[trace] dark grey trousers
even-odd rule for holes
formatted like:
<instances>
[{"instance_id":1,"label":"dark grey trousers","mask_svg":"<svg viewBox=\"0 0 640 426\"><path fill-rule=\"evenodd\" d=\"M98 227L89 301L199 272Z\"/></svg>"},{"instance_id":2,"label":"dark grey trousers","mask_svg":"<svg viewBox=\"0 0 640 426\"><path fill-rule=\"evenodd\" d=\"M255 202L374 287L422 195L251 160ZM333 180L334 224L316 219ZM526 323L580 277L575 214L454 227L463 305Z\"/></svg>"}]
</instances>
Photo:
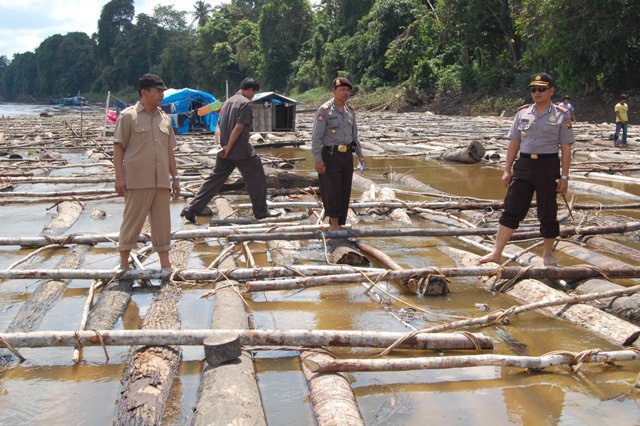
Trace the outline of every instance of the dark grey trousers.
<instances>
[{"instance_id":1,"label":"dark grey trousers","mask_svg":"<svg viewBox=\"0 0 640 426\"><path fill-rule=\"evenodd\" d=\"M252 203L254 217L259 218L265 217L268 213L266 198L267 193L266 178L262 163L260 157L256 155L250 158L239 160L235 160L225 159L218 156L216 159L216 163L211 174L205 179L194 198L189 203L188 208L196 212L201 211L217 195L228 178L237 166L243 178Z\"/></svg>"}]
</instances>

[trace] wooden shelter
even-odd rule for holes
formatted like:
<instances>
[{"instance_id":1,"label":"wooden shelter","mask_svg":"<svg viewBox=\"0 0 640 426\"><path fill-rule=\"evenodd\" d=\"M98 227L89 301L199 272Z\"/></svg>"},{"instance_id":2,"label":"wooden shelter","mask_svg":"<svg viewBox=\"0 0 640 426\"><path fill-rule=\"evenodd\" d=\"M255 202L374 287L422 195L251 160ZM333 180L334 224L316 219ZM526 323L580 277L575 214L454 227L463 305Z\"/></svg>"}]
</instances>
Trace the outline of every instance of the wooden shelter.
<instances>
[{"instance_id":1,"label":"wooden shelter","mask_svg":"<svg viewBox=\"0 0 640 426\"><path fill-rule=\"evenodd\" d=\"M296 109L299 102L274 92L266 92L256 94L252 101L253 115L253 132L290 132L295 131Z\"/></svg>"}]
</instances>

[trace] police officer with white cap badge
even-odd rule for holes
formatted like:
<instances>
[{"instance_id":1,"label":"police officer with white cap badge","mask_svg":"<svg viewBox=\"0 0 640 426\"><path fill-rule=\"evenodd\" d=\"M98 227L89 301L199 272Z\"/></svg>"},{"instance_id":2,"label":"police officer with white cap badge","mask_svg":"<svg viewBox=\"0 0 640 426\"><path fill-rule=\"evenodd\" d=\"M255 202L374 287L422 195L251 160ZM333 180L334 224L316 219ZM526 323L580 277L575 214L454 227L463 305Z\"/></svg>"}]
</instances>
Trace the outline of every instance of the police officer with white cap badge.
<instances>
[{"instance_id":1,"label":"police officer with white cap badge","mask_svg":"<svg viewBox=\"0 0 640 426\"><path fill-rule=\"evenodd\" d=\"M555 83L548 73L536 73L529 86L534 104L522 106L517 113L508 135L510 139L502 182L508 188L493 251L480 259L479 263L495 262L500 263L502 251L515 230L527 214L534 193L536 194L537 214L544 243L543 261L546 266L555 266L556 262L552 255L554 239L559 235L559 225L557 219L557 194L563 195L567 193L571 158L571 145L574 141L570 112L563 107L554 105L550 100L555 91ZM519 151L521 156L513 163ZM561 161L558 155L559 150L561 154Z\"/></svg>"}]
</instances>

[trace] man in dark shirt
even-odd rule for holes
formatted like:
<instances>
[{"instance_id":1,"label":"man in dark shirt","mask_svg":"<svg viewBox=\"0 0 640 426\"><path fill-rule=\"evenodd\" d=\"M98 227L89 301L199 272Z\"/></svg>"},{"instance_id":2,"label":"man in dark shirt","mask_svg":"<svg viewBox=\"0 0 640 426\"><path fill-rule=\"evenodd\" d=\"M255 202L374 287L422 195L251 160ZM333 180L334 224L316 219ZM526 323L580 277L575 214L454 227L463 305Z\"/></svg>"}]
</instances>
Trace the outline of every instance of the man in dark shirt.
<instances>
[{"instance_id":1,"label":"man in dark shirt","mask_svg":"<svg viewBox=\"0 0 640 426\"><path fill-rule=\"evenodd\" d=\"M182 210L181 215L191 222L195 224L197 214L204 209L214 196L218 194L223 185L236 167L240 170L245 182L252 203L254 218L260 219L279 215L275 212L269 212L266 201L266 178L261 160L250 143L249 138L253 119L251 101L260 88L259 84L251 78L247 78L242 81L239 91L225 102L221 110L216 132L216 141L220 143L222 148L218 153L213 171L204 181L195 196L187 206Z\"/></svg>"}]
</instances>

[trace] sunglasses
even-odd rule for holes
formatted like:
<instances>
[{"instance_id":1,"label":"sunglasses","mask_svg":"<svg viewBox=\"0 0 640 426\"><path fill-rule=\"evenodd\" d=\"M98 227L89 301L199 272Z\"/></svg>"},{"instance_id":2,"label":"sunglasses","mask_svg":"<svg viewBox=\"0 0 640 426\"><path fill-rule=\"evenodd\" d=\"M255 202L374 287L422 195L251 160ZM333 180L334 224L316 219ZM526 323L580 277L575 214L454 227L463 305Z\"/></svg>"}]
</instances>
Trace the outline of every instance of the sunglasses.
<instances>
[{"instance_id":1,"label":"sunglasses","mask_svg":"<svg viewBox=\"0 0 640 426\"><path fill-rule=\"evenodd\" d=\"M540 93L544 93L547 90L551 88L549 87L531 87L530 90L531 93L536 93L536 92Z\"/></svg>"}]
</instances>

